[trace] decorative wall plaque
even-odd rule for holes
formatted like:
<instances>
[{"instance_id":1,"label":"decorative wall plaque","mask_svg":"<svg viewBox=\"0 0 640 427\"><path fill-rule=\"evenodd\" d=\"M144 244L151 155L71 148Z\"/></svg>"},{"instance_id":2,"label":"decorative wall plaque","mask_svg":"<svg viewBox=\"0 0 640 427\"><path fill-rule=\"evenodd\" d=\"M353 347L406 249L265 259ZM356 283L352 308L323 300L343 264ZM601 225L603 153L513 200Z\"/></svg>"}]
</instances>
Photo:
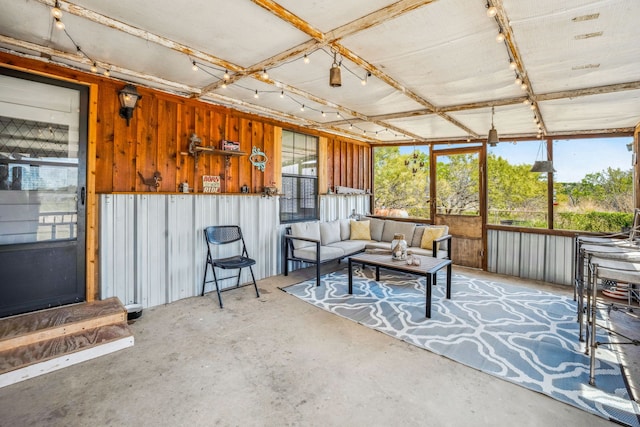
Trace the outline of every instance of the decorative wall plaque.
<instances>
[{"instance_id":1,"label":"decorative wall plaque","mask_svg":"<svg viewBox=\"0 0 640 427\"><path fill-rule=\"evenodd\" d=\"M254 166L261 171L264 172L266 164L268 160L267 155L258 148L254 146L250 155L249 159Z\"/></svg>"}]
</instances>

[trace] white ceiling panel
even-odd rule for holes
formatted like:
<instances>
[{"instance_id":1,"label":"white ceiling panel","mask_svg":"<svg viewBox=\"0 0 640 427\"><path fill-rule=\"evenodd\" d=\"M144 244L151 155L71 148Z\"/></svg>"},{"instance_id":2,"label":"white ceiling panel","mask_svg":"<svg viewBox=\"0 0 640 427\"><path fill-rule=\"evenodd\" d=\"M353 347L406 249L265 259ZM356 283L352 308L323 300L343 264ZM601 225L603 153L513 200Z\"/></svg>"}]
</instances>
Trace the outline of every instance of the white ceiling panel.
<instances>
[{"instance_id":1,"label":"white ceiling panel","mask_svg":"<svg viewBox=\"0 0 640 427\"><path fill-rule=\"evenodd\" d=\"M327 32L347 24L359 18L396 2L395 0L352 0L348 1L340 0L313 0L309 1L289 0L285 0L278 3L299 17L310 23L316 28L326 33Z\"/></svg>"},{"instance_id":2,"label":"white ceiling panel","mask_svg":"<svg viewBox=\"0 0 640 427\"><path fill-rule=\"evenodd\" d=\"M499 8L496 17L486 16L487 0L413 0L295 1L244 0L240 1L198 0L180 3L166 0L140 0L133 2L90 0L60 1L66 32L56 29L50 12L55 0L4 1L0 22L0 49L89 72L92 60L97 62L100 74L108 67L113 78L186 96L201 93L201 99L255 114L355 138L379 143L441 141L485 138L491 123L491 106L495 106L495 125L501 138L537 137L534 112L522 100L532 99L548 136L587 133L631 133L640 120L638 97L640 83L640 2L636 0L541 0L533 2L514 0L488 0ZM335 51L342 75L342 87L329 87L329 76ZM221 87L225 68L232 73L227 88ZM517 73L531 85L525 87L514 84ZM507 35L504 43L494 40L500 28ZM269 77L265 81L258 76L261 67L266 67ZM517 70L509 69L510 58L516 59ZM195 60L199 71L191 70Z\"/></svg>"},{"instance_id":3,"label":"white ceiling panel","mask_svg":"<svg viewBox=\"0 0 640 427\"><path fill-rule=\"evenodd\" d=\"M608 129L625 128L637 125L640 121L640 90L625 92L624 98L615 93L588 96L572 99L561 99L542 102L540 106L543 117L547 118L545 122L550 132L569 132L578 128L586 131L595 130L600 130L605 122Z\"/></svg>"}]
</instances>

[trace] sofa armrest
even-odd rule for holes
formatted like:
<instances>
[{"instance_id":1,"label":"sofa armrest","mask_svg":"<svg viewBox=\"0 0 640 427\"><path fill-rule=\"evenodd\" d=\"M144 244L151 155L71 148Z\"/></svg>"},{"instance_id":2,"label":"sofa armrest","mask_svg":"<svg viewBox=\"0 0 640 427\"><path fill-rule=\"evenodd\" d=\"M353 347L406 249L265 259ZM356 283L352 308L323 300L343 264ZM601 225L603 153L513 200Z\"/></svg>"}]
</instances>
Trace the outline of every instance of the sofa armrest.
<instances>
[{"instance_id":1,"label":"sofa armrest","mask_svg":"<svg viewBox=\"0 0 640 427\"><path fill-rule=\"evenodd\" d=\"M433 256L437 258L438 251L437 249L438 243L446 241L448 241L447 248L447 255L446 259L452 260L451 259L451 249L452 245L451 238L452 240L452 235L448 234L449 235L445 235L433 240L433 246L432 250Z\"/></svg>"},{"instance_id":2,"label":"sofa armrest","mask_svg":"<svg viewBox=\"0 0 640 427\"><path fill-rule=\"evenodd\" d=\"M320 286L320 240L316 239L309 238L303 237L293 236L288 233L284 235L285 252L284 253L284 268L285 276L289 275L288 274L288 264L289 260L297 260L311 263L315 263L316 267L316 286ZM300 258L296 258L293 253L294 250L293 245L293 240L300 240L308 242L315 243L316 249L315 257L316 256L315 261Z\"/></svg>"},{"instance_id":3,"label":"sofa armrest","mask_svg":"<svg viewBox=\"0 0 640 427\"><path fill-rule=\"evenodd\" d=\"M315 243L316 249L316 258L315 263L318 264L320 263L320 240L305 237L295 236L287 234L284 235L285 243L285 261L292 258L294 249L293 244L293 240L299 240L308 242Z\"/></svg>"}]
</instances>

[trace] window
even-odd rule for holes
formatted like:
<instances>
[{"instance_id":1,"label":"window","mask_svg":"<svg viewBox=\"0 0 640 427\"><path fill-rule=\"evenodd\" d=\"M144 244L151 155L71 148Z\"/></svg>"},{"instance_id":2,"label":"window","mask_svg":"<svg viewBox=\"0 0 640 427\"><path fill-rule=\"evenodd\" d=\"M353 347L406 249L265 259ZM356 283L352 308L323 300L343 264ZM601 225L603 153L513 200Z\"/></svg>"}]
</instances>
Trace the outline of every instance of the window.
<instances>
[{"instance_id":1,"label":"window","mask_svg":"<svg viewBox=\"0 0 640 427\"><path fill-rule=\"evenodd\" d=\"M604 232L619 232L631 225L633 208L633 175L631 145L632 137L620 138L601 138L558 140L551 141L554 173L550 176L553 180L553 229ZM549 223L548 196L548 174L530 172L532 164L538 160L546 160L546 142L538 140L499 144L488 151L487 159L488 223L526 227L547 228Z\"/></svg>"},{"instance_id":2,"label":"window","mask_svg":"<svg viewBox=\"0 0 640 427\"><path fill-rule=\"evenodd\" d=\"M374 213L377 215L403 217L430 218L429 193L429 148L425 146L415 147L391 147L374 147Z\"/></svg>"},{"instance_id":3,"label":"window","mask_svg":"<svg viewBox=\"0 0 640 427\"><path fill-rule=\"evenodd\" d=\"M634 206L633 199L633 179L632 154L627 145L633 142L632 137L626 138L599 138L575 140L553 140L554 186L554 229L606 232L619 232L631 225Z\"/></svg>"},{"instance_id":4,"label":"window","mask_svg":"<svg viewBox=\"0 0 640 427\"><path fill-rule=\"evenodd\" d=\"M282 191L284 195L280 200L280 221L283 223L309 220L318 218L317 199L318 188L317 177L318 157L317 155L319 138L290 131L283 130L282 135Z\"/></svg>"},{"instance_id":5,"label":"window","mask_svg":"<svg viewBox=\"0 0 640 427\"><path fill-rule=\"evenodd\" d=\"M504 142L499 143L496 147L489 148L487 155L487 162L488 224L511 225L525 227L547 228L548 224L547 205L547 174L535 173L530 172L533 162L537 159L541 159L540 145L539 141L519 141L515 144Z\"/></svg>"}]
</instances>

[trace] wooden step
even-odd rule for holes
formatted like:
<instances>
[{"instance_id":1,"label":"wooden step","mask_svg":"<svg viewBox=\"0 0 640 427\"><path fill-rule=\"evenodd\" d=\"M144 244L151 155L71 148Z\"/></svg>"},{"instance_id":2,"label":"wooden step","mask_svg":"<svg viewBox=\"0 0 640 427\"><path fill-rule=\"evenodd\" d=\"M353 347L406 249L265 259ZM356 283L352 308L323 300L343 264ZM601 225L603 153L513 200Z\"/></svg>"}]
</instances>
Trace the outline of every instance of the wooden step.
<instances>
[{"instance_id":1,"label":"wooden step","mask_svg":"<svg viewBox=\"0 0 640 427\"><path fill-rule=\"evenodd\" d=\"M105 300L64 306L0 319L0 387L4 386L122 349L133 345L134 339L127 325L127 311L116 297Z\"/></svg>"}]
</instances>

